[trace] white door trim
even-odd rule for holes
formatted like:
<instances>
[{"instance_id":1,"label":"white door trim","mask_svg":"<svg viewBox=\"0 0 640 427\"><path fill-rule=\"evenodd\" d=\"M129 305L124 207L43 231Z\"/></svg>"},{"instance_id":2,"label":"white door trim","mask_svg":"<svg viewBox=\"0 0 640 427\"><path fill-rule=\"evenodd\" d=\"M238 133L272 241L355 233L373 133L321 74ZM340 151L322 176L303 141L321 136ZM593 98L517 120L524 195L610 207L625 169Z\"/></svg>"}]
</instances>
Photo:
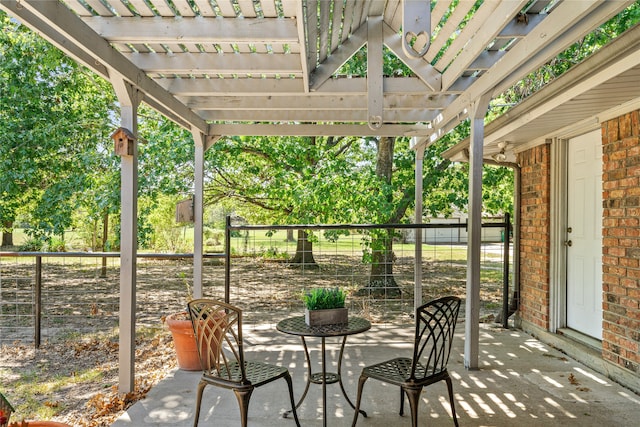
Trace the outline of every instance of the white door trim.
<instances>
[{"instance_id":1,"label":"white door trim","mask_svg":"<svg viewBox=\"0 0 640 427\"><path fill-rule=\"evenodd\" d=\"M568 139L555 138L551 144L550 197L550 233L549 290L549 332L556 333L558 329L566 327L566 276L567 256L564 243L567 239L567 199L566 195L568 190L567 168L568 156Z\"/></svg>"}]
</instances>

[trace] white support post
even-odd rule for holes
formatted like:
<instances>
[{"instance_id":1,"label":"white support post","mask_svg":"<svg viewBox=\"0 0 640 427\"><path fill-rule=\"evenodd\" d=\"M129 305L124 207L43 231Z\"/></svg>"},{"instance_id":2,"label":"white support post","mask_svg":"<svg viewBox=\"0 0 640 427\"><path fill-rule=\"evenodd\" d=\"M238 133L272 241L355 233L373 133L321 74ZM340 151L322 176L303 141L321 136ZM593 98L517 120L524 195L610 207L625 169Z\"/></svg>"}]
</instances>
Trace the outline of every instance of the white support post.
<instances>
[{"instance_id":1,"label":"white support post","mask_svg":"<svg viewBox=\"0 0 640 427\"><path fill-rule=\"evenodd\" d=\"M415 254L414 277L414 310L422 305L422 240L423 228L415 228ZM423 177L424 147L421 147L416 150L415 169L415 224L422 224L423 208ZM414 141L411 143L416 144L416 137L413 137Z\"/></svg>"},{"instance_id":2,"label":"white support post","mask_svg":"<svg viewBox=\"0 0 640 427\"><path fill-rule=\"evenodd\" d=\"M125 393L134 392L135 362L136 289L137 233L137 206L138 174L137 143L134 142L132 155L121 155L121 219L120 254L119 337L119 393ZM121 126L137 137L137 110L142 97L141 93L132 87L129 83L120 80L112 82L121 107Z\"/></svg>"},{"instance_id":3,"label":"white support post","mask_svg":"<svg viewBox=\"0 0 640 427\"><path fill-rule=\"evenodd\" d=\"M470 146L469 201L467 269L465 319L464 367L468 369L478 369L479 343L480 285L481 230L482 222L482 182L483 162L484 118L491 98L490 94L485 94L476 100L470 107L471 131Z\"/></svg>"},{"instance_id":4,"label":"white support post","mask_svg":"<svg viewBox=\"0 0 640 427\"><path fill-rule=\"evenodd\" d=\"M199 130L193 128L192 132L195 146L194 161L194 194L193 198L194 202L194 253L193 264L193 294L194 298L201 298L203 294L202 288L203 276L203 221L204 167L205 137Z\"/></svg>"},{"instance_id":5,"label":"white support post","mask_svg":"<svg viewBox=\"0 0 640 427\"><path fill-rule=\"evenodd\" d=\"M208 137L193 127L192 132L195 147L194 154L194 240L193 277L193 296L200 299L203 295L203 215L204 205L203 201L204 193L204 154L219 137Z\"/></svg>"}]
</instances>

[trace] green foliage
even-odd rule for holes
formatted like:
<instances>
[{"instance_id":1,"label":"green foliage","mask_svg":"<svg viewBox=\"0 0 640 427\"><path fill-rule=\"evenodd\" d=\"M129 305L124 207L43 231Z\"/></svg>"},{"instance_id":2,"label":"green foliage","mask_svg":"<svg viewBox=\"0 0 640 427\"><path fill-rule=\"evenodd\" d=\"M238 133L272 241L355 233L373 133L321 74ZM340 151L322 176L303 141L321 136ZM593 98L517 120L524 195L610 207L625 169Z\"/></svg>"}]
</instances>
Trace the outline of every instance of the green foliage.
<instances>
[{"instance_id":1,"label":"green foliage","mask_svg":"<svg viewBox=\"0 0 640 427\"><path fill-rule=\"evenodd\" d=\"M142 204L147 205L148 215L148 223L151 227L150 238L150 247L157 251L184 252L184 251L191 252L192 248L192 242L186 240L184 235L185 227L178 226L175 222L175 210L177 202L182 198L180 196L158 195L156 202L148 198L143 198L144 203Z\"/></svg>"},{"instance_id":2,"label":"green foliage","mask_svg":"<svg viewBox=\"0 0 640 427\"><path fill-rule=\"evenodd\" d=\"M36 238L30 238L22 244L17 247L18 251L23 252L35 252L42 251L45 243L42 239Z\"/></svg>"},{"instance_id":3,"label":"green foliage","mask_svg":"<svg viewBox=\"0 0 640 427\"><path fill-rule=\"evenodd\" d=\"M332 223L349 221L365 208L364 203L366 199L357 191L363 185L370 167L362 152L368 148L360 138L233 137L220 139L207 153L205 201L208 207L226 200L234 200L237 213L251 222L280 224L293 223Z\"/></svg>"},{"instance_id":4,"label":"green foliage","mask_svg":"<svg viewBox=\"0 0 640 427\"><path fill-rule=\"evenodd\" d=\"M30 224L29 232L31 236L40 237L61 233L71 225L71 214L79 205L95 174L99 172L102 154L110 143L108 134L116 104L108 84L69 59L38 36L0 12L0 120L0 171L0 222L6 231L11 231L12 223L21 212Z\"/></svg>"},{"instance_id":5,"label":"green foliage","mask_svg":"<svg viewBox=\"0 0 640 427\"><path fill-rule=\"evenodd\" d=\"M346 294L344 290L334 287L336 288L314 288L302 295L302 299L305 305L308 310L315 310L339 308L343 308L345 304Z\"/></svg>"},{"instance_id":6,"label":"green foliage","mask_svg":"<svg viewBox=\"0 0 640 427\"><path fill-rule=\"evenodd\" d=\"M595 30L588 34L566 49L536 71L528 75L504 93L502 99L505 104L515 104L539 90L545 85L585 59L590 55L633 26L640 22L640 2L635 1L623 11L615 16ZM503 107L502 111L507 110Z\"/></svg>"},{"instance_id":7,"label":"green foliage","mask_svg":"<svg viewBox=\"0 0 640 427\"><path fill-rule=\"evenodd\" d=\"M48 241L46 246L46 250L49 252L66 252L66 246L64 238L56 236L52 236Z\"/></svg>"}]
</instances>

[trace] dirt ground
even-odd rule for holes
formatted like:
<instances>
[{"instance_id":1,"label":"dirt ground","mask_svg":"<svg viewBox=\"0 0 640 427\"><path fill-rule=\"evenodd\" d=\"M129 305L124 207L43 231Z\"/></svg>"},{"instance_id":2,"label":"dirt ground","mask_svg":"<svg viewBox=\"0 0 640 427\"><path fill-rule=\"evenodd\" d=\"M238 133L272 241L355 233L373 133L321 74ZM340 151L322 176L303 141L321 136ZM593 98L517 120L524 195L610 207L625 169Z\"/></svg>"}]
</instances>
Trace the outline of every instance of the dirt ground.
<instances>
[{"instance_id":1,"label":"dirt ground","mask_svg":"<svg viewBox=\"0 0 640 427\"><path fill-rule=\"evenodd\" d=\"M41 347L36 350L28 329L12 325L29 318L18 314L26 309L20 304L5 304L30 292L32 267L28 265L0 263L0 294L2 298L0 319L0 390L18 410L12 420L44 418L83 427L108 426L125 410L176 367L171 336L160 320L165 314L184 308L187 286L191 279L192 265L187 261L150 261L139 264L137 287L138 311L135 365L136 391L125 395L118 392L118 347L117 324L119 274L116 266L110 266L108 277L101 277L95 265L46 265L43 314L45 331ZM366 276L366 267L336 259L318 259L320 268L302 272L283 263L260 260L233 261L231 291L232 301L247 311L245 326L300 309L299 294L308 283L345 287L352 290L362 286L361 278ZM410 323L413 300L413 265L411 260L397 260L393 271L402 294L400 298L378 299L367 297L350 297L350 309L374 322ZM465 265L448 262L427 261L424 270L426 286L423 290L423 300L447 294L465 297ZM487 264L489 271L481 291L482 306L481 317L489 322L500 309L502 284L499 265ZM205 296L222 298L224 291L224 269L219 261L209 260L205 267ZM36 410L47 413L51 415L36 415Z\"/></svg>"}]
</instances>

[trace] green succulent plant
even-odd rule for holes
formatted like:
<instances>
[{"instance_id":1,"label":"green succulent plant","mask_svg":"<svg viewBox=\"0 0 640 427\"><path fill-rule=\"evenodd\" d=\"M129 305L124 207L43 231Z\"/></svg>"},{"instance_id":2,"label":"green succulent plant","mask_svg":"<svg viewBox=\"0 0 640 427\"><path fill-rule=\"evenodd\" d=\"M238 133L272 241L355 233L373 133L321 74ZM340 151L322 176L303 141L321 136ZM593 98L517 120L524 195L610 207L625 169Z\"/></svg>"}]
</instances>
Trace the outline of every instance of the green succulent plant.
<instances>
[{"instance_id":1,"label":"green succulent plant","mask_svg":"<svg viewBox=\"0 0 640 427\"><path fill-rule=\"evenodd\" d=\"M302 295L302 299L305 305L308 310L315 310L339 308L344 308L345 304L346 292L343 290L337 287L333 288L314 288Z\"/></svg>"}]
</instances>

